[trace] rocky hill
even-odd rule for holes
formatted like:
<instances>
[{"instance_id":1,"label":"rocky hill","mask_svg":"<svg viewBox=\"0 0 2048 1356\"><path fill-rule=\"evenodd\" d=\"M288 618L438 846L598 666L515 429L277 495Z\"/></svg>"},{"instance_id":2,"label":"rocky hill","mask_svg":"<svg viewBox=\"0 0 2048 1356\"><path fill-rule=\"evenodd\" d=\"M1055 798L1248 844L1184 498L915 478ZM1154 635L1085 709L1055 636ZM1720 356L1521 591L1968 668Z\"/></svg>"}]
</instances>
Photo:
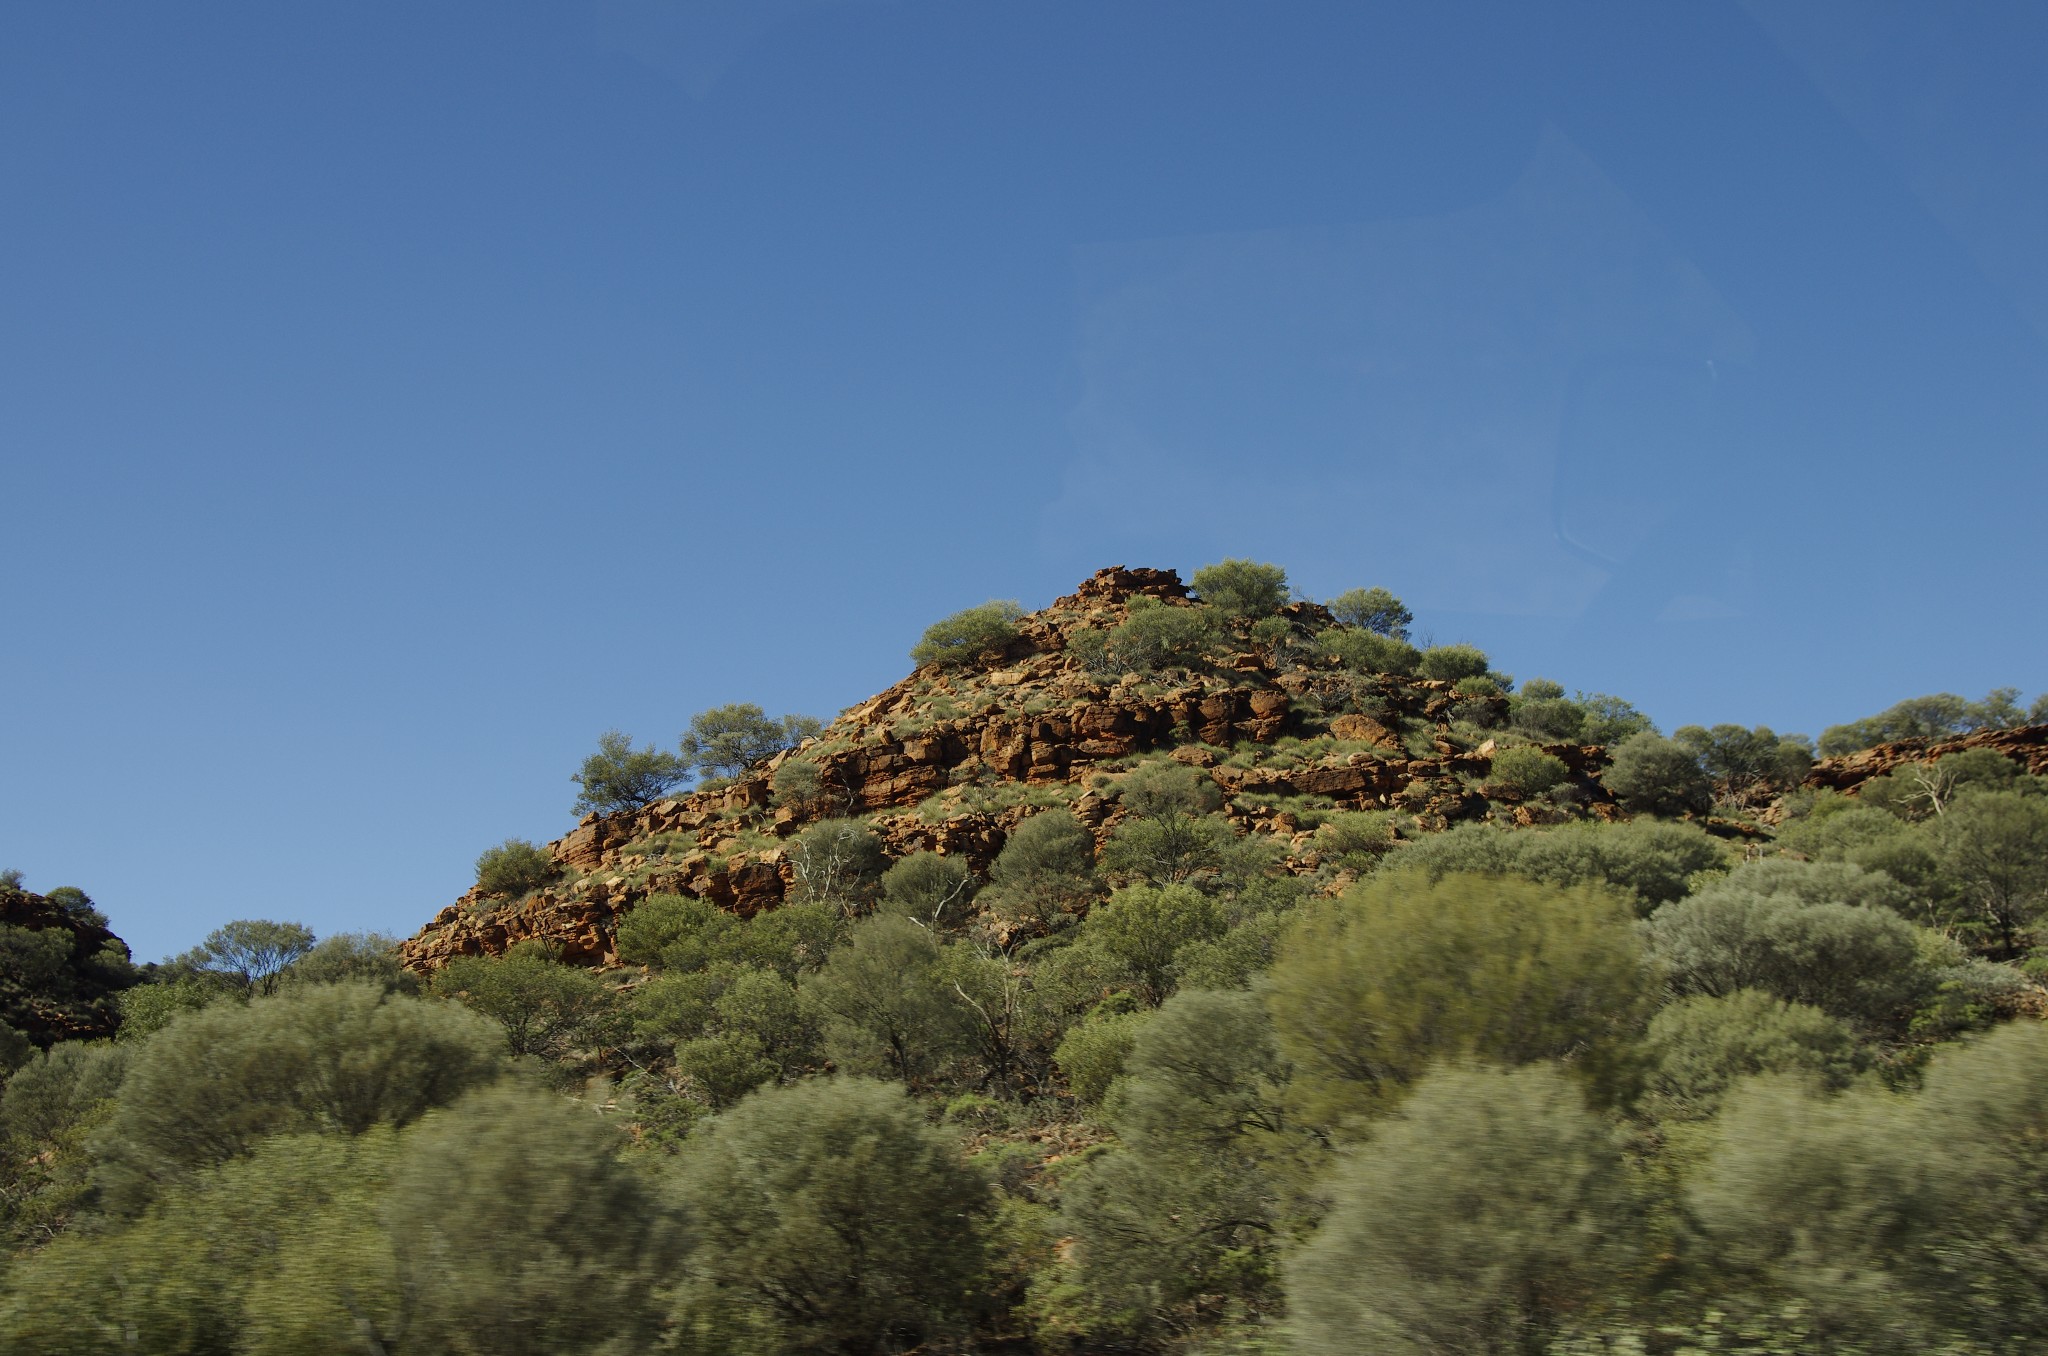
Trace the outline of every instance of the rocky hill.
<instances>
[{"instance_id":1,"label":"rocky hill","mask_svg":"<svg viewBox=\"0 0 2048 1356\"><path fill-rule=\"evenodd\" d=\"M795 880L786 841L820 818L864 817L894 857L923 849L962 857L983 872L1017 823L1038 808L1061 803L1104 840L1121 814L1108 777L1135 757L1160 753L1207 769L1224 795L1224 811L1240 831L1270 836L1285 849L1285 869L1307 875L1324 865L1301 809L1399 810L1413 833L1487 817L1528 825L1621 813L1602 779L1609 753L1594 744L1541 744L1570 774L1562 793L1525 800L1488 782L1508 699L1470 684L1358 671L1316 645L1335 619L1313 602L1286 606L1284 634L1235 624L1204 663L1145 672L1103 673L1074 640L1121 625L1138 606L1197 607L1175 571L1110 567L1017 625L1015 640L965 666L927 666L843 714L816 736L726 783L609 816L590 816L548 848L561 873L558 881L516 901L469 892L402 947L407 966L430 971L455 955L496 954L525 939L545 940L566 961L611 963L615 923L641 899L662 893L700 897L743 915L776 906ZM1806 784L1845 791L1911 760L1972 747L1992 747L2038 771L2048 770L2048 727L2027 727L1941 743L1889 745L1816 765ZM1708 826L1732 836L1757 828L1713 821Z\"/></svg>"}]
</instances>

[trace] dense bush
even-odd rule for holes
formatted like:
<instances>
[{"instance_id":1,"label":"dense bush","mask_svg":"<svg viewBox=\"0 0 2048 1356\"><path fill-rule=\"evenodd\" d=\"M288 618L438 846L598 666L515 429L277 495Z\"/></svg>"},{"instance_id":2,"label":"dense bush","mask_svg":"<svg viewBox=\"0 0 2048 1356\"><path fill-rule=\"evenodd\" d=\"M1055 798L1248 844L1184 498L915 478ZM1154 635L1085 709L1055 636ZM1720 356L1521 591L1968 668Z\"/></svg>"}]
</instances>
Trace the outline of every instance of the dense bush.
<instances>
[{"instance_id":1,"label":"dense bush","mask_svg":"<svg viewBox=\"0 0 2048 1356\"><path fill-rule=\"evenodd\" d=\"M1603 883L1632 898L1639 912L1646 913L1656 905L1684 897L1696 877L1726 870L1731 860L1725 845L1693 825L1636 821L1611 824L1584 822L1536 831L1516 831L1497 824L1460 824L1445 832L1426 836L1389 860L1402 871L1420 871L1437 880L1456 872L1520 876L1557 885Z\"/></svg>"},{"instance_id":2,"label":"dense bush","mask_svg":"<svg viewBox=\"0 0 2048 1356\"><path fill-rule=\"evenodd\" d=\"M1566 697L1561 686L1547 679L1535 678L1524 683L1510 705L1510 721L1514 727L1544 740L1577 742L1584 738L1587 722L1587 711L1580 704Z\"/></svg>"},{"instance_id":3,"label":"dense bush","mask_svg":"<svg viewBox=\"0 0 2048 1356\"><path fill-rule=\"evenodd\" d=\"M1570 772L1563 761L1538 749L1526 747L1513 747L1500 750L1493 755L1488 777L1488 789L1520 798L1525 798L1542 794L1567 781Z\"/></svg>"},{"instance_id":4,"label":"dense bush","mask_svg":"<svg viewBox=\"0 0 2048 1356\"><path fill-rule=\"evenodd\" d=\"M1567 1058L1605 1092L1649 1012L1654 981L1632 914L1617 894L1591 887L1561 888L1509 877L1450 876L1434 883L1419 874L1402 873L1363 881L1339 901L1304 915L1289 936L1271 973L1271 1004L1282 1049L1295 1065L1295 1089L1329 1122L1394 1105L1431 1064L1463 1057L1508 1065Z\"/></svg>"},{"instance_id":5,"label":"dense bush","mask_svg":"<svg viewBox=\"0 0 2048 1356\"><path fill-rule=\"evenodd\" d=\"M396 996L373 984L298 987L248 1004L218 1004L182 1017L137 1048L120 1088L118 1104L100 1147L99 1179L109 1205L131 1213L189 1174L240 1156L271 1135L308 1131L361 1134L380 1124L401 1125L500 1075L502 1036L492 1024L459 1008Z\"/></svg>"},{"instance_id":6,"label":"dense bush","mask_svg":"<svg viewBox=\"0 0 2048 1356\"><path fill-rule=\"evenodd\" d=\"M1489 669L1489 658L1475 646L1461 643L1435 646L1422 651L1416 665L1416 672L1425 679L1452 681L1483 676Z\"/></svg>"},{"instance_id":7,"label":"dense bush","mask_svg":"<svg viewBox=\"0 0 2048 1356\"><path fill-rule=\"evenodd\" d=\"M432 1114L406 1137L383 1213L406 1311L402 1350L546 1354L647 1350L662 1325L656 1290L667 1288L685 1254L682 1221L647 1176L619 1160L619 1136L606 1123L559 1098L510 1084L474 1092L446 1110ZM336 1340L355 1329L342 1312L334 1312L328 1331Z\"/></svg>"},{"instance_id":8,"label":"dense bush","mask_svg":"<svg viewBox=\"0 0 2048 1356\"><path fill-rule=\"evenodd\" d=\"M1219 647L1222 635L1215 609L1204 604L1176 606L1148 596L1130 600L1126 621L1102 635L1100 657L1083 659L1092 667L1116 671L1150 672L1169 667L1199 665Z\"/></svg>"},{"instance_id":9,"label":"dense bush","mask_svg":"<svg viewBox=\"0 0 2048 1356\"><path fill-rule=\"evenodd\" d=\"M549 957L538 943L526 941L499 956L457 956L433 976L431 988L436 995L454 1000L502 1025L505 1044L511 1054L562 1058L578 1046L607 1006L608 990L588 969L561 963Z\"/></svg>"},{"instance_id":10,"label":"dense bush","mask_svg":"<svg viewBox=\"0 0 2048 1356\"><path fill-rule=\"evenodd\" d=\"M1048 931L1072 918L1097 891L1094 869L1094 837L1068 810L1054 809L1039 812L1023 820L1009 836L990 870L991 887L982 894L983 906L1004 919Z\"/></svg>"},{"instance_id":11,"label":"dense bush","mask_svg":"<svg viewBox=\"0 0 2048 1356\"><path fill-rule=\"evenodd\" d=\"M1189 581L1195 593L1204 603L1215 607L1228 616L1248 618L1267 616L1276 612L1288 602L1289 592L1285 571L1278 566L1233 558L1196 569Z\"/></svg>"},{"instance_id":12,"label":"dense bush","mask_svg":"<svg viewBox=\"0 0 2048 1356\"><path fill-rule=\"evenodd\" d=\"M1761 990L1873 1028L1901 1022L1933 990L1933 978L1922 961L1919 937L1912 925L1888 910L1835 902L1809 903L1792 890L1775 890L1770 879L1738 874L1683 900L1661 907L1649 920L1651 945L1677 993L1726 997L1744 989Z\"/></svg>"},{"instance_id":13,"label":"dense bush","mask_svg":"<svg viewBox=\"0 0 2048 1356\"><path fill-rule=\"evenodd\" d=\"M1423 1079L1398 1117L1336 1171L1329 1216L1288 1267L1299 1350L1306 1356L1348 1356L1361 1351L1411 1356L1542 1351L1566 1320L1599 1298L1622 1290L1639 1265L1639 1212L1620 1153L1607 1126L1585 1106L1578 1087L1549 1067L1510 1069L1457 1068Z\"/></svg>"},{"instance_id":14,"label":"dense bush","mask_svg":"<svg viewBox=\"0 0 2048 1356\"><path fill-rule=\"evenodd\" d=\"M1749 729L1733 724L1716 724L1711 729L1693 724L1673 731L1672 740L1690 750L1713 785L1714 794L1741 804L1794 787L1813 765L1812 745L1802 736L1780 736L1764 725Z\"/></svg>"},{"instance_id":15,"label":"dense bush","mask_svg":"<svg viewBox=\"0 0 2048 1356\"><path fill-rule=\"evenodd\" d=\"M511 899L522 898L554 880L560 874L560 866L544 848L528 840L509 838L498 846L485 850L476 860L476 889L486 896Z\"/></svg>"},{"instance_id":16,"label":"dense bush","mask_svg":"<svg viewBox=\"0 0 2048 1356\"><path fill-rule=\"evenodd\" d=\"M698 1236L676 1296L683 1349L704 1352L866 1353L903 1350L956 1328L971 1311L981 1255L978 1226L991 1205L987 1182L964 1161L950 1134L927 1123L921 1108L889 1084L840 1078L757 1092L711 1124L684 1156L681 1176Z\"/></svg>"},{"instance_id":17,"label":"dense bush","mask_svg":"<svg viewBox=\"0 0 2048 1356\"><path fill-rule=\"evenodd\" d=\"M1062 1194L1061 1227L1073 1237L1073 1255L1091 1327L1106 1337L1125 1333L1144 1339L1185 1325L1200 1308L1227 1302L1259 1308L1273 1306L1281 1188L1276 1162L1289 1150L1280 1087L1284 1066L1256 994L1189 991L1176 996L1136 1029L1106 1109L1124 1147L1087 1162Z\"/></svg>"},{"instance_id":18,"label":"dense bush","mask_svg":"<svg viewBox=\"0 0 2048 1356\"><path fill-rule=\"evenodd\" d=\"M930 928L963 923L966 906L973 893L973 880L964 860L921 850L905 857L888 868L879 879L886 907Z\"/></svg>"},{"instance_id":19,"label":"dense bush","mask_svg":"<svg viewBox=\"0 0 2048 1356\"><path fill-rule=\"evenodd\" d=\"M1767 1073L1797 1073L1811 1078L1821 1087L1835 1091L1847 1086L1870 1063L1852 1028L1814 1006L1787 1001L1759 990L1739 989L1725 995L1694 995L1669 1004L1651 1020L1643 1045L1648 1067L1644 1084L1649 1106L1662 1118L1690 1120L1714 1116L1728 1090L1741 1079Z\"/></svg>"},{"instance_id":20,"label":"dense bush","mask_svg":"<svg viewBox=\"0 0 2048 1356\"><path fill-rule=\"evenodd\" d=\"M1694 751L1685 745L1646 731L1630 736L1615 749L1603 782L1628 810L1638 813L1672 816L1689 813L1704 814L1712 805L1713 786Z\"/></svg>"},{"instance_id":21,"label":"dense bush","mask_svg":"<svg viewBox=\"0 0 2048 1356\"><path fill-rule=\"evenodd\" d=\"M1936 1057L1918 1095L1903 1097L1872 1088L1829 1099L1782 1080L1758 1080L1730 1097L1709 1161L1693 1176L1688 1203L1705 1226L1724 1277L1758 1277L1804 1304L1811 1329L1828 1335L1828 1349L1905 1356L1926 1352L1999 1352L2031 1349L2048 1317L2048 1271L2039 1263L2048 1233L2040 1207L2048 1182L2038 1144L2048 1121L2048 1027L2024 1021Z\"/></svg>"},{"instance_id":22,"label":"dense bush","mask_svg":"<svg viewBox=\"0 0 2048 1356\"><path fill-rule=\"evenodd\" d=\"M987 603L963 610L932 624L909 655L917 666L947 666L964 664L1003 649L1016 639L1018 632L1016 623L1025 615L1021 605L1013 600L992 600Z\"/></svg>"},{"instance_id":23,"label":"dense bush","mask_svg":"<svg viewBox=\"0 0 2048 1356\"><path fill-rule=\"evenodd\" d=\"M1352 628L1332 628L1321 633L1317 639L1324 652L1334 657L1348 669L1361 674L1413 674L1421 662L1421 652L1402 638L1382 635L1368 630Z\"/></svg>"}]
</instances>

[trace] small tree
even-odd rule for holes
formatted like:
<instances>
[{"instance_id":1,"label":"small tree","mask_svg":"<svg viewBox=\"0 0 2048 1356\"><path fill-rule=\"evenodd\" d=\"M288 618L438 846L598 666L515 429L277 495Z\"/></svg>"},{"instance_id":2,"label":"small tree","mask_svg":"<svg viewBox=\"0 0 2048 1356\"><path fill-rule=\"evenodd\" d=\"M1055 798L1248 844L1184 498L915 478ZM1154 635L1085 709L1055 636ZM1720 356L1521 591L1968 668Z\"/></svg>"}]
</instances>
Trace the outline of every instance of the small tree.
<instances>
[{"instance_id":1,"label":"small tree","mask_svg":"<svg viewBox=\"0 0 2048 1356\"><path fill-rule=\"evenodd\" d=\"M754 765L817 734L823 727L815 718L787 714L778 720L767 717L760 706L752 703L733 703L698 713L680 738L681 760L701 778L736 777Z\"/></svg>"},{"instance_id":2,"label":"small tree","mask_svg":"<svg viewBox=\"0 0 2048 1356\"><path fill-rule=\"evenodd\" d=\"M483 895L506 898L522 898L553 880L560 872L559 864L540 846L528 840L509 838L498 846L485 850L476 861L476 887Z\"/></svg>"},{"instance_id":3,"label":"small tree","mask_svg":"<svg viewBox=\"0 0 2048 1356\"><path fill-rule=\"evenodd\" d=\"M1333 616L1340 623L1399 641L1407 641L1414 615L1400 600L1383 587L1352 589L1330 600L1326 605Z\"/></svg>"},{"instance_id":4,"label":"small tree","mask_svg":"<svg viewBox=\"0 0 2048 1356\"><path fill-rule=\"evenodd\" d=\"M236 987L267 995L275 992L285 970L315 947L315 934L302 924L259 920L237 920L215 930L200 945L178 958L177 965L200 975L224 980Z\"/></svg>"},{"instance_id":5,"label":"small tree","mask_svg":"<svg viewBox=\"0 0 2048 1356\"><path fill-rule=\"evenodd\" d=\"M990 871L991 887L982 897L984 906L1013 921L1023 922L1048 931L1066 921L1095 891L1093 835L1069 811L1053 808L1028 817L1013 830Z\"/></svg>"},{"instance_id":6,"label":"small tree","mask_svg":"<svg viewBox=\"0 0 2048 1356\"><path fill-rule=\"evenodd\" d=\"M1748 729L1726 722L1709 728L1689 724L1674 731L1671 739L1693 752L1720 796L1741 804L1797 784L1814 762L1810 745L1802 736L1780 736L1764 725Z\"/></svg>"},{"instance_id":7,"label":"small tree","mask_svg":"<svg viewBox=\"0 0 2048 1356\"><path fill-rule=\"evenodd\" d=\"M843 1069L891 1075L914 1087L946 1060L962 1051L969 1037L968 1013L957 1001L942 972L940 946L929 932L901 916L879 915L853 925L847 940L800 990L805 1001L821 1018L828 1050Z\"/></svg>"},{"instance_id":8,"label":"small tree","mask_svg":"<svg viewBox=\"0 0 2048 1356\"><path fill-rule=\"evenodd\" d=\"M1546 740L1577 741L1583 738L1588 715L1582 706L1566 697L1562 686L1548 679L1534 678L1523 684L1520 691L1511 701L1510 720L1515 727Z\"/></svg>"},{"instance_id":9,"label":"small tree","mask_svg":"<svg viewBox=\"0 0 2048 1356\"><path fill-rule=\"evenodd\" d=\"M1934 847L1939 865L1960 892L1974 929L1989 934L1998 957L2017 955L2026 932L2048 906L2048 801L2013 790L1967 794L1958 798L1938 822Z\"/></svg>"},{"instance_id":10,"label":"small tree","mask_svg":"<svg viewBox=\"0 0 2048 1356\"><path fill-rule=\"evenodd\" d=\"M634 751L629 735L615 729L600 735L598 752L586 758L580 771L572 777L582 790L572 809L577 814L594 813L604 815L640 808L657 800L687 779L690 770L682 758L651 747Z\"/></svg>"},{"instance_id":11,"label":"small tree","mask_svg":"<svg viewBox=\"0 0 2048 1356\"><path fill-rule=\"evenodd\" d=\"M1009 645L1018 635L1017 622L1025 615L1022 606L1014 600L992 600L980 606L966 609L932 624L911 652L912 661L920 667L931 665L948 666L967 663Z\"/></svg>"},{"instance_id":12,"label":"small tree","mask_svg":"<svg viewBox=\"0 0 2048 1356\"><path fill-rule=\"evenodd\" d=\"M180 1018L134 1049L114 1113L101 1136L98 1176L107 1202L116 1214L138 1210L191 1173L238 1157L272 1135L312 1131L360 1135L381 1124L402 1126L503 1072L500 1042L490 1023L458 1008L395 995L372 983L298 987L246 1004L218 1003Z\"/></svg>"},{"instance_id":13,"label":"small tree","mask_svg":"<svg viewBox=\"0 0 2048 1356\"><path fill-rule=\"evenodd\" d=\"M499 957L467 956L456 957L435 974L431 987L436 995L457 1000L471 1009L497 1021L503 1027L507 1047L513 1055L565 1056L605 1011L610 995L605 985L590 971L551 960L535 943L522 943Z\"/></svg>"},{"instance_id":14,"label":"small tree","mask_svg":"<svg viewBox=\"0 0 2048 1356\"><path fill-rule=\"evenodd\" d=\"M399 1343L355 1349L495 1353L504 1356L586 1356L653 1349L661 1315L657 1298L685 1254L683 1224L673 1202L618 1152L621 1137L601 1120L559 1098L509 1082L473 1093L405 1135L393 1188L381 1211L394 1250L401 1292L416 1298ZM349 1337L361 1342L359 1321ZM323 1349L344 1350L338 1339Z\"/></svg>"},{"instance_id":15,"label":"small tree","mask_svg":"<svg viewBox=\"0 0 2048 1356\"><path fill-rule=\"evenodd\" d=\"M1189 582L1202 601L1233 617L1260 617L1275 613L1288 602L1289 592L1285 571L1281 567L1244 559L1228 558L1221 562L1203 567L1194 572Z\"/></svg>"}]
</instances>

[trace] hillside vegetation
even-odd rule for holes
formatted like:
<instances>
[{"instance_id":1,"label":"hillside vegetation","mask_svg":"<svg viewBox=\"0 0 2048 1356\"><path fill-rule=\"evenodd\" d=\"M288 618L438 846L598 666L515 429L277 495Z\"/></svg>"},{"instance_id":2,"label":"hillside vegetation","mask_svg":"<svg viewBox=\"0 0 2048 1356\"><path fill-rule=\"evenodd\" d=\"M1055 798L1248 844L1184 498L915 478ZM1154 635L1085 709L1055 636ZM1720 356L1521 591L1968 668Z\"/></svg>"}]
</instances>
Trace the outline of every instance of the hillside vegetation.
<instances>
[{"instance_id":1,"label":"hillside vegetation","mask_svg":"<svg viewBox=\"0 0 2048 1356\"><path fill-rule=\"evenodd\" d=\"M581 823L553 844L507 841L481 854L476 887L403 944L251 919L169 963L137 971L99 923L10 885L0 943L27 957L0 1029L0 1203L11 1249L0 1283L0 1351L217 1353L1038 1352L1383 1353L1994 1353L2026 1349L2048 1325L2047 998L2048 708L1931 697L1806 738L1729 724L1661 732L1623 699L1510 676L1472 644L1415 646L1409 609L1379 587L1303 602L1276 566L1229 560L1193 573L1110 568L1038 613L997 600L937 622L915 646L911 676L826 723L737 703L695 716L670 751L610 730L574 777Z\"/></svg>"}]
</instances>

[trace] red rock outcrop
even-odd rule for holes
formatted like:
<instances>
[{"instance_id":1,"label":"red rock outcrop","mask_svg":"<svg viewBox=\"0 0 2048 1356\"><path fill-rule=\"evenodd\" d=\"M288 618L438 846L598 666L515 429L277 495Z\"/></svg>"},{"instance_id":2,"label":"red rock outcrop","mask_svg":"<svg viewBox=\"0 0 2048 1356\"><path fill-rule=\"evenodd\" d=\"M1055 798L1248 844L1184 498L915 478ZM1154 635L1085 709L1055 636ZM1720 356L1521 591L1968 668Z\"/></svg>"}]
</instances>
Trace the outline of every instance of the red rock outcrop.
<instances>
[{"instance_id":1,"label":"red rock outcrop","mask_svg":"<svg viewBox=\"0 0 2048 1356\"><path fill-rule=\"evenodd\" d=\"M1904 766L1974 749L1988 749L2021 764L2027 773L2037 775L2048 773L2048 725L2032 725L2010 729L1984 730L1946 740L1912 740L1881 744L1858 752L1817 762L1802 783L1806 787L1837 790L1853 795L1861 783L1888 774Z\"/></svg>"},{"instance_id":2,"label":"red rock outcrop","mask_svg":"<svg viewBox=\"0 0 2048 1356\"><path fill-rule=\"evenodd\" d=\"M1068 650L1076 630L1119 625L1137 597L1192 607L1188 589L1173 571L1111 567L1018 624L1016 638L1000 652L961 668L923 668L843 714L818 737L728 784L610 816L589 816L549 849L571 878L514 904L466 895L404 946L407 965L431 970L457 954L494 954L523 939L544 939L570 960L610 962L616 921L640 899L664 891L700 897L745 915L780 903L794 871L773 840L787 839L820 817L867 816L893 857L924 849L962 857L984 870L1028 806L975 809L971 795L994 788L1067 787L1075 814L1104 837L1115 825L1115 801L1084 790L1098 764L1167 747L1214 765L1213 752L1309 732L1351 745L1284 767L1211 767L1240 828L1295 837L1291 820L1264 803L1297 795L1328 797L1346 809L1402 805L1435 827L1488 809L1462 782L1484 776L1490 760L1455 746L1447 724L1454 704L1499 698L1459 698L1448 683L1384 676L1372 680L1378 716L1351 710L1359 680L1308 644L1332 619L1319 605L1297 602L1284 610L1301 643L1285 661L1251 647L1176 677L1093 673ZM1611 800L1597 782L1601 749L1552 748L1571 769L1591 810L1611 813ZM776 776L794 762L814 768L817 796L776 804ZM1397 730L1433 725L1429 750L1417 757ZM913 812L934 797L953 797L936 818Z\"/></svg>"}]
</instances>

